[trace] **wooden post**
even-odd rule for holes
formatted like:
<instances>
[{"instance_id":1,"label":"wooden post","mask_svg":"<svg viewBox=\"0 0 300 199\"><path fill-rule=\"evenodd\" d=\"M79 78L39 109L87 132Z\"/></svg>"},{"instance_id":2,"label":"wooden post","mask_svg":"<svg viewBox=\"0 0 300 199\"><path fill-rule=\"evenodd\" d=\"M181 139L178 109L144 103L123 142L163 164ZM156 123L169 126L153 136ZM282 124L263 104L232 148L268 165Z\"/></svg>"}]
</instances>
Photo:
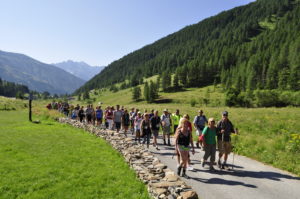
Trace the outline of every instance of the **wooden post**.
<instances>
[{"instance_id":1,"label":"wooden post","mask_svg":"<svg viewBox=\"0 0 300 199\"><path fill-rule=\"evenodd\" d=\"M32 122L32 95L30 92L29 97L29 121Z\"/></svg>"}]
</instances>

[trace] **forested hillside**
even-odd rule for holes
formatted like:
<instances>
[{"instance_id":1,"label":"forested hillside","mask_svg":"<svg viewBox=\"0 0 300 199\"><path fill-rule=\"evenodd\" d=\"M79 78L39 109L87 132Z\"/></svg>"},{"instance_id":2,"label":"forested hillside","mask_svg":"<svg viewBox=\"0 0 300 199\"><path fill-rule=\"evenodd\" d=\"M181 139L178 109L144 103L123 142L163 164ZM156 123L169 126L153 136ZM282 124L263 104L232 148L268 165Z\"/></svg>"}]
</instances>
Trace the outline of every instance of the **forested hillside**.
<instances>
[{"instance_id":1,"label":"forested hillside","mask_svg":"<svg viewBox=\"0 0 300 199\"><path fill-rule=\"evenodd\" d=\"M23 97L25 93L29 93L29 91L28 87L24 85L18 84L12 82L8 82L0 78L0 96L11 97L16 97L21 98Z\"/></svg>"},{"instance_id":2,"label":"forested hillside","mask_svg":"<svg viewBox=\"0 0 300 199\"><path fill-rule=\"evenodd\" d=\"M139 50L135 51L112 63L96 76L75 92L80 93L88 90L106 87L125 80L130 80L128 86L136 86L142 78L165 72L174 73L181 87L199 87L219 82L227 89L233 87L239 91L262 89L277 89L300 90L300 2L296 0L257 0L256 2L227 11L206 19L194 25L188 26L183 29Z\"/></svg>"}]
</instances>

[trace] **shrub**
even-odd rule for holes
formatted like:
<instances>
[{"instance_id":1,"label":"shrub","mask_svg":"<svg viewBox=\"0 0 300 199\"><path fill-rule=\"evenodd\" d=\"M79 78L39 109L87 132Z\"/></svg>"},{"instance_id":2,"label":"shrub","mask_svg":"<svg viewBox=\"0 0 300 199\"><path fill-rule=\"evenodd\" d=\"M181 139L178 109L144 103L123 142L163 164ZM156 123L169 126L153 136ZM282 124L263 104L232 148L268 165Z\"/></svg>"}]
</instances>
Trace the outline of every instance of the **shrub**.
<instances>
[{"instance_id":1,"label":"shrub","mask_svg":"<svg viewBox=\"0 0 300 199\"><path fill-rule=\"evenodd\" d=\"M190 101L190 103L191 107L195 107L196 103L197 103L196 100L197 99L192 98Z\"/></svg>"}]
</instances>

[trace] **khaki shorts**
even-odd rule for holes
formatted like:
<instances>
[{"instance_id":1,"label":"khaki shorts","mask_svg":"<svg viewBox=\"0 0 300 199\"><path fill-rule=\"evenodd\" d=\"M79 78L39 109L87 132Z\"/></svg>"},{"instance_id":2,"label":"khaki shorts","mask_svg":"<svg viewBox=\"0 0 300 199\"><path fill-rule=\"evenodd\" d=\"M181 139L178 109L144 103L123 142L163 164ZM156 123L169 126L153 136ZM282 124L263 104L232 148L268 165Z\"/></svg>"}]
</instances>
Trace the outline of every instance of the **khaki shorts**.
<instances>
[{"instance_id":1,"label":"khaki shorts","mask_svg":"<svg viewBox=\"0 0 300 199\"><path fill-rule=\"evenodd\" d=\"M163 133L169 135L171 130L170 126L165 126L161 129L163 129Z\"/></svg>"},{"instance_id":2,"label":"khaki shorts","mask_svg":"<svg viewBox=\"0 0 300 199\"><path fill-rule=\"evenodd\" d=\"M230 142L226 142L224 141L218 140L218 147L219 153L224 154L230 154L232 149L232 146Z\"/></svg>"}]
</instances>

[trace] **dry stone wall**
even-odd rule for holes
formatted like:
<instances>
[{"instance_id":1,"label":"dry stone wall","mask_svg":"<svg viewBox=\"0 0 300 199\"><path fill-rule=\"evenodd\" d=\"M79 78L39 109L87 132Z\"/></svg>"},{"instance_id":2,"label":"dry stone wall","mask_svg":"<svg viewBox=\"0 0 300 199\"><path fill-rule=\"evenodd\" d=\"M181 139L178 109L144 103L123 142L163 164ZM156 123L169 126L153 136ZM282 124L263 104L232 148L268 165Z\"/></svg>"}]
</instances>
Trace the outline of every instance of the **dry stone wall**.
<instances>
[{"instance_id":1,"label":"dry stone wall","mask_svg":"<svg viewBox=\"0 0 300 199\"><path fill-rule=\"evenodd\" d=\"M148 186L148 191L150 195L154 198L161 199L197 199L198 197L197 193L189 186L184 182L171 170L167 166L160 162L158 158L153 154L145 149L143 145L136 144L131 138L127 138L122 134L118 134L114 131L99 128L92 125L85 124L68 118L59 118L59 122L69 124L77 128L81 128L88 132L104 139L112 145L112 147L119 151L124 157L126 161L136 173L139 179Z\"/></svg>"}]
</instances>

